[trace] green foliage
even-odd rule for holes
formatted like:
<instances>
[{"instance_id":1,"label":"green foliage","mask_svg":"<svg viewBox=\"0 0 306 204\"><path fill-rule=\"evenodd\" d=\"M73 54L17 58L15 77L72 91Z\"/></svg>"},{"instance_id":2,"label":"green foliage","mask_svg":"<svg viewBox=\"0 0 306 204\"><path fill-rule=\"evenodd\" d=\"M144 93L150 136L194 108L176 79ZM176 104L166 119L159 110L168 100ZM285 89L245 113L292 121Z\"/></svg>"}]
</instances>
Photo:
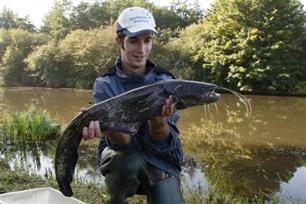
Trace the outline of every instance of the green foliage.
<instances>
[{"instance_id":1,"label":"green foliage","mask_svg":"<svg viewBox=\"0 0 306 204\"><path fill-rule=\"evenodd\" d=\"M146 1L138 0L115 0L117 1L111 0L104 1L97 1L93 4L84 2L81 2L80 4L73 8L70 17L71 24L73 29L88 29L99 28L104 26L113 24L117 18L121 10L127 7L132 6L140 6L147 7L151 4Z\"/></svg>"},{"instance_id":2,"label":"green foliage","mask_svg":"<svg viewBox=\"0 0 306 204\"><path fill-rule=\"evenodd\" d=\"M294 88L293 94L302 95L306 93L306 81L304 80L302 81L297 82Z\"/></svg>"},{"instance_id":3,"label":"green foliage","mask_svg":"<svg viewBox=\"0 0 306 204\"><path fill-rule=\"evenodd\" d=\"M305 94L306 64L306 50L305 13L299 1L295 0L274 1L276 0L216 0L204 17L197 1L193 4L189 4L180 0L174 0L169 7L159 7L150 1L136 0L116 0L96 1L92 3L81 2L78 6L73 6L70 0L56 0L52 9L45 19L44 24L40 31L50 35L52 39L43 34L39 34L19 29L15 29L17 16L9 10L3 10L0 22L4 24L0 30L0 85L17 86L21 85L63 87L91 88L94 79L113 63L114 58L118 55L114 42L114 23L121 10L129 6L142 6L152 11L161 35L156 38L151 57L158 64L172 72L179 78L207 81L236 90L260 93Z\"/></svg>"},{"instance_id":4,"label":"green foliage","mask_svg":"<svg viewBox=\"0 0 306 204\"><path fill-rule=\"evenodd\" d=\"M1 57L1 62L0 66L1 66L0 74L3 79L4 84L8 86L29 85L31 84L30 77L27 72L26 67L24 60L29 54L32 50L34 46L39 45L44 43L49 39L45 35L36 33L32 33L25 30L19 29L13 29L8 31L6 30L1 30L0 40L1 50L0 49Z\"/></svg>"},{"instance_id":5,"label":"green foliage","mask_svg":"<svg viewBox=\"0 0 306 204\"><path fill-rule=\"evenodd\" d=\"M4 7L0 13L0 28L9 29L17 29L17 28L26 30L31 32L35 31L35 27L30 21L28 18L28 17L23 18L17 17L19 16L12 11L11 10Z\"/></svg>"},{"instance_id":6,"label":"green foliage","mask_svg":"<svg viewBox=\"0 0 306 204\"><path fill-rule=\"evenodd\" d=\"M115 57L118 55L114 40L115 39L115 35L113 26L106 26L102 29L84 30L77 30L73 31L64 39L59 42L55 42L53 41L46 45L40 47L29 56L26 61L28 63L29 69L36 73L37 79L43 86L60 87L67 87L90 88L92 87L94 80L100 73L102 73L113 64Z\"/></svg>"},{"instance_id":7,"label":"green foliage","mask_svg":"<svg viewBox=\"0 0 306 204\"><path fill-rule=\"evenodd\" d=\"M91 4L86 2L82 2L78 5L72 9L72 12L70 16L71 25L73 30L80 29L84 29L86 30L94 28L98 28L102 26L110 24L109 20L111 19L110 14L110 12L105 12L103 11L104 7L103 8L104 3L101 3L96 1L94 4Z\"/></svg>"},{"instance_id":8,"label":"green foliage","mask_svg":"<svg viewBox=\"0 0 306 204\"><path fill-rule=\"evenodd\" d=\"M45 111L41 111L32 106L27 110L22 112L18 112L10 114L6 113L1 116L0 121L1 137L5 137L12 141L18 142L21 141L38 141L52 139L58 135L60 131L60 126L55 122L51 119L50 114Z\"/></svg>"},{"instance_id":9,"label":"green foliage","mask_svg":"<svg viewBox=\"0 0 306 204\"><path fill-rule=\"evenodd\" d=\"M37 49L30 54L25 61L27 64L29 71L33 73L34 77L33 79L36 85L52 87L73 87L73 83L68 81L68 80L72 78L72 70L70 68L72 61L65 56L61 55L61 51L58 46L58 42L51 41L47 44L37 47Z\"/></svg>"},{"instance_id":10,"label":"green foliage","mask_svg":"<svg viewBox=\"0 0 306 204\"><path fill-rule=\"evenodd\" d=\"M202 11L199 8L198 4L188 5L184 2L177 1L173 1L171 7L157 7L149 1L135 0L123 0L117 1L109 0L101 2L96 2L92 4L83 2L73 8L70 0L56 0L52 9L45 19L44 24L41 29L42 32L51 34L52 40L39 44L29 44L25 43L21 44L17 47L12 45L11 32L7 30L1 31L0 35L3 39L0 43L0 54L3 53L2 73L0 75L4 80L4 85L9 86L23 85L63 87L91 88L95 78L113 64L115 58L118 54L114 42L115 34L112 25L122 9L131 6L139 6L147 8L152 11L156 19L157 27L164 28L161 32L163 36L157 43L156 50L161 51L156 54L158 63L160 62L163 67L175 72L176 75L181 78L186 74L191 73L189 56L187 56L186 50L181 50L176 39L171 39L179 36L179 27L183 27L196 21L201 18ZM177 55L179 55L181 60L177 62ZM165 57L171 53L169 60ZM188 65L188 69L181 68ZM169 45L166 44L171 41Z\"/></svg>"},{"instance_id":11,"label":"green foliage","mask_svg":"<svg viewBox=\"0 0 306 204\"><path fill-rule=\"evenodd\" d=\"M214 82L225 85L231 88L237 88L242 91L258 91L272 93L291 93L295 91L294 88L296 81L302 81L306 79L305 36L305 14L299 1L293 0L276 1L252 0L225 0L227 1L216 0L207 14L202 23L198 25L200 27L198 35L194 40L198 43L194 55L199 60L203 61L203 68L209 71L210 78Z\"/></svg>"},{"instance_id":12,"label":"green foliage","mask_svg":"<svg viewBox=\"0 0 306 204\"><path fill-rule=\"evenodd\" d=\"M181 27L179 28L183 28L194 23L196 23L203 18L203 11L201 10L199 2L196 0L194 4L188 4L187 1L177 0L174 1L172 1L170 7L169 12L173 12L175 15L176 16L180 18L179 20L179 24L175 27L173 28ZM165 26L168 28L172 26L169 24Z\"/></svg>"},{"instance_id":13,"label":"green foliage","mask_svg":"<svg viewBox=\"0 0 306 204\"><path fill-rule=\"evenodd\" d=\"M171 72L178 78L182 78L186 79L187 78L192 79L195 74L195 72L194 74L195 69L193 69L193 63L188 51L186 48L181 46L181 40L177 38L172 38L169 42L165 43L163 42L163 38L157 38L155 39L154 40L154 44L151 56L153 60L157 63L156 64L165 69L170 71ZM163 33L167 32L168 31L163 31Z\"/></svg>"},{"instance_id":14,"label":"green foliage","mask_svg":"<svg viewBox=\"0 0 306 204\"><path fill-rule=\"evenodd\" d=\"M74 75L72 79L75 87L82 87L91 88L93 81L100 73L104 73L113 63L115 58L118 54L114 41L115 37L114 28L113 26L108 26L103 29L95 29L88 31L80 30L76 30L70 33L60 44L60 48L63 55L69 57L73 62L72 67Z\"/></svg>"},{"instance_id":15,"label":"green foliage","mask_svg":"<svg viewBox=\"0 0 306 204\"><path fill-rule=\"evenodd\" d=\"M170 7L159 7L155 5L150 1L146 0L116 0L96 1L93 3L82 2L74 8L69 1L57 0L51 12L47 16L42 30L48 32L55 33L55 36L64 37L69 31L79 29L85 29L85 30L103 27L104 26L113 24L117 18L121 10L127 7L138 6L150 9L155 17L157 27L162 29L169 28L172 30L192 24L202 18L202 11L197 3L190 5L180 0L174 1Z\"/></svg>"},{"instance_id":16,"label":"green foliage","mask_svg":"<svg viewBox=\"0 0 306 204\"><path fill-rule=\"evenodd\" d=\"M53 39L58 40L65 37L69 32L71 29L70 27L69 14L72 8L72 4L70 0L55 0L54 3L52 10L47 14L44 20L44 23L41 29L42 32L46 32L51 34L53 38Z\"/></svg>"},{"instance_id":17,"label":"green foliage","mask_svg":"<svg viewBox=\"0 0 306 204\"><path fill-rule=\"evenodd\" d=\"M2 58L4 54L6 49L11 43L11 38L10 31L6 29L0 28L0 63L2 63Z\"/></svg>"},{"instance_id":18,"label":"green foliage","mask_svg":"<svg viewBox=\"0 0 306 204\"><path fill-rule=\"evenodd\" d=\"M182 78L203 81L211 81L208 70L202 69L203 60L196 55L196 54L200 47L198 47L202 40L199 34L202 30L198 24L193 24L185 28L179 31L179 36L176 38L171 38L171 40L167 42L165 46L166 48L165 52L168 53L163 57L166 58L173 55L173 59L172 64L166 61L164 62L167 66L171 66L176 65L176 69L169 69L175 73L179 72L179 76Z\"/></svg>"}]
</instances>

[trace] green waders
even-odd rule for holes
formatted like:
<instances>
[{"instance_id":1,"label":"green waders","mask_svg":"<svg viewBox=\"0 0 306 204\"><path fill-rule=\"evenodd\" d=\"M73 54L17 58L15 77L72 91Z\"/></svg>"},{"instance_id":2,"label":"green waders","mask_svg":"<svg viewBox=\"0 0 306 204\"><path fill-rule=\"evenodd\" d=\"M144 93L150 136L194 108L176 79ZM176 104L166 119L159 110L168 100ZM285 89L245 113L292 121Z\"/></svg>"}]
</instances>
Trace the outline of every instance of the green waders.
<instances>
[{"instance_id":1,"label":"green waders","mask_svg":"<svg viewBox=\"0 0 306 204\"><path fill-rule=\"evenodd\" d=\"M141 153L132 151L115 151L107 147L102 152L100 164L101 173L105 176L105 182L111 197L108 204L127 204L126 198L138 194L147 195L148 204L185 204L181 190L180 179L170 175L147 163L143 159Z\"/></svg>"}]
</instances>

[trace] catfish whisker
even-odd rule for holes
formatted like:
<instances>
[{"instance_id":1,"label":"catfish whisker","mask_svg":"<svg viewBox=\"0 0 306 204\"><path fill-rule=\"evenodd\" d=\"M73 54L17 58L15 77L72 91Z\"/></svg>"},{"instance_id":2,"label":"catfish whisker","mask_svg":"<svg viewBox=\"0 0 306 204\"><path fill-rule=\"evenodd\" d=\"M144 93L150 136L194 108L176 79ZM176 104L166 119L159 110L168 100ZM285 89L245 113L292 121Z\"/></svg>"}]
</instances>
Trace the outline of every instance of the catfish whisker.
<instances>
[{"instance_id":1,"label":"catfish whisker","mask_svg":"<svg viewBox=\"0 0 306 204\"><path fill-rule=\"evenodd\" d=\"M246 110L246 114L245 114L247 118L250 118L251 117L252 109L250 101L250 99L243 95L238 92L234 91L230 89L218 86L218 89L224 90L230 92L239 98L239 101L243 103L245 106Z\"/></svg>"},{"instance_id":2,"label":"catfish whisker","mask_svg":"<svg viewBox=\"0 0 306 204\"><path fill-rule=\"evenodd\" d=\"M204 112L204 116L206 119L208 114L207 109L207 105L209 104L203 104Z\"/></svg>"},{"instance_id":3,"label":"catfish whisker","mask_svg":"<svg viewBox=\"0 0 306 204\"><path fill-rule=\"evenodd\" d=\"M213 103L217 113L218 113L219 110L218 109L217 103Z\"/></svg>"}]
</instances>

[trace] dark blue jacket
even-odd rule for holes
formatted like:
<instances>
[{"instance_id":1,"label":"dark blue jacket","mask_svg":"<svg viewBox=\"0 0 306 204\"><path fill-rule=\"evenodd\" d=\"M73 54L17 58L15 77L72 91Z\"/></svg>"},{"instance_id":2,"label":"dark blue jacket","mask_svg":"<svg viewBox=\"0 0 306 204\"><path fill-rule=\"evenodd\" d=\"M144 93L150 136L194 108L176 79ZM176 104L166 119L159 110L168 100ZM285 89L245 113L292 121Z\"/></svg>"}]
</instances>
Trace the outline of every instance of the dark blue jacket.
<instances>
[{"instance_id":1,"label":"dark blue jacket","mask_svg":"<svg viewBox=\"0 0 306 204\"><path fill-rule=\"evenodd\" d=\"M144 157L147 162L170 174L179 177L183 158L183 154L179 137L179 131L175 125L179 118L179 114L177 111L173 116L168 118L168 123L170 127L170 132L168 138L165 140L153 140L149 137L148 124L147 122L143 122L140 127L138 132L132 136L130 144L124 146L112 145L108 139L102 138L98 148L98 160L100 160L101 153L106 146L116 150L132 150L144 152ZM94 85L93 96L96 104L109 98L138 87L158 81L163 80L172 79L175 77L168 72L157 68L154 63L149 60L147 62L147 72L143 77L135 76L127 76L122 71L121 59L117 58L115 65L105 74L97 78Z\"/></svg>"}]
</instances>

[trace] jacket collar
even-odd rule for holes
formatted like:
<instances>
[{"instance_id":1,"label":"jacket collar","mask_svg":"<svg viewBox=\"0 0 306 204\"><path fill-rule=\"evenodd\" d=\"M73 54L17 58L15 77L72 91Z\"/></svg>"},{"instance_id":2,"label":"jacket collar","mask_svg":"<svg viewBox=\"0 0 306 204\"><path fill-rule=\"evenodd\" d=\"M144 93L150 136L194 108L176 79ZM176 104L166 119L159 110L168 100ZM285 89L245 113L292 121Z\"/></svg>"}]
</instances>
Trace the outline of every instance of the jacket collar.
<instances>
[{"instance_id":1,"label":"jacket collar","mask_svg":"<svg viewBox=\"0 0 306 204\"><path fill-rule=\"evenodd\" d=\"M145 75L141 76L133 75L127 75L123 72L122 67L122 62L121 57L117 57L116 61L115 62L115 71L116 75L120 78L122 82L127 82L140 83L149 82L153 75L156 68L156 65L152 61L148 59L146 62L146 71Z\"/></svg>"}]
</instances>

